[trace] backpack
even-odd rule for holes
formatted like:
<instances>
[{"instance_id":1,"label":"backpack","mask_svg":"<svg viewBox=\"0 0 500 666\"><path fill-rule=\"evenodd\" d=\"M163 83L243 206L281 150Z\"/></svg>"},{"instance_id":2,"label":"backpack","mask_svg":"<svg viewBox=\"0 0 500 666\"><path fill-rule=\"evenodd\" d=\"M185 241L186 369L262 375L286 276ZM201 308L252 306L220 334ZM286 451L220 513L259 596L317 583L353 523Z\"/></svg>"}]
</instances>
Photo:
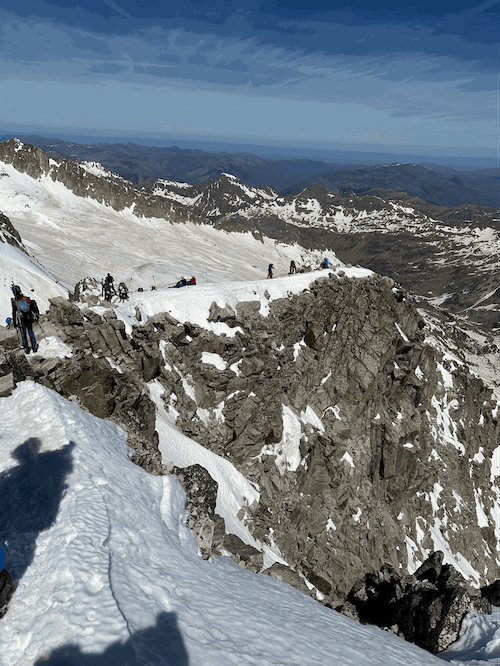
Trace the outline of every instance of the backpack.
<instances>
[{"instance_id":1,"label":"backpack","mask_svg":"<svg viewBox=\"0 0 500 666\"><path fill-rule=\"evenodd\" d=\"M30 299L30 309L36 320L37 320L40 314L38 306L35 300L34 299Z\"/></svg>"},{"instance_id":2,"label":"backpack","mask_svg":"<svg viewBox=\"0 0 500 666\"><path fill-rule=\"evenodd\" d=\"M18 300L17 301L17 308L19 312L25 314L29 312L30 312L30 305L29 300L24 297Z\"/></svg>"}]
</instances>

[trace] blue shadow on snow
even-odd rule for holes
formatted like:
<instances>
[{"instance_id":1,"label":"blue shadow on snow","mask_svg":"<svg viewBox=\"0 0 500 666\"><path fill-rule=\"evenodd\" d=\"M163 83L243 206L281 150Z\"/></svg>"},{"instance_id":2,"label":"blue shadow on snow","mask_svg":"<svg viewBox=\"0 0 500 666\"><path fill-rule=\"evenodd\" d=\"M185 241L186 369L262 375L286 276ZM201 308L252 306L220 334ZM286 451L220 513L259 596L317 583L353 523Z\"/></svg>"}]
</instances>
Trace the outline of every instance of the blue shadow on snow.
<instances>
[{"instance_id":1,"label":"blue shadow on snow","mask_svg":"<svg viewBox=\"0 0 500 666\"><path fill-rule=\"evenodd\" d=\"M54 650L50 655L45 655L35 662L34 666L188 666L188 657L182 636L178 628L175 613L162 612L158 615L156 625L137 632L128 640L124 643L115 643L99 654L82 652L78 646L72 645L64 646Z\"/></svg>"},{"instance_id":2,"label":"blue shadow on snow","mask_svg":"<svg viewBox=\"0 0 500 666\"><path fill-rule=\"evenodd\" d=\"M57 515L60 502L66 487L65 480L72 469L71 452L75 443L71 443L59 450L40 453L40 440L31 438L15 449L12 455L20 464L0 474L0 534L8 549L9 555L5 564L14 581L20 580L33 559L38 535L51 526Z\"/></svg>"}]
</instances>

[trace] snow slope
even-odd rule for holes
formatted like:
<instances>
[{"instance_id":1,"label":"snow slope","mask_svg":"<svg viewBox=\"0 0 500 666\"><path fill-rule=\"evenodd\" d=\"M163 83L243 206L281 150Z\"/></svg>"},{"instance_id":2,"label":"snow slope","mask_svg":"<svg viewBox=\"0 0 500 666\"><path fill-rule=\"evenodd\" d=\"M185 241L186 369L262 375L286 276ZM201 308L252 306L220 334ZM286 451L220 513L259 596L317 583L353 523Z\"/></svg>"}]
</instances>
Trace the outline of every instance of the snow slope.
<instances>
[{"instance_id":1,"label":"snow slope","mask_svg":"<svg viewBox=\"0 0 500 666\"><path fill-rule=\"evenodd\" d=\"M175 476L153 477L129 461L125 434L115 424L95 418L49 390L31 382L23 382L11 397L0 400L0 460L3 516L2 525L11 549L12 575L22 577L7 614L0 623L2 635L1 663L10 666L38 664L153 664L202 666L247 665L269 666L384 665L430 666L439 663L439 659L377 628L361 626L277 580L244 571L225 557L209 563L199 558L193 537L184 525L184 494Z\"/></svg>"},{"instance_id":2,"label":"snow slope","mask_svg":"<svg viewBox=\"0 0 500 666\"><path fill-rule=\"evenodd\" d=\"M76 196L61 183L44 176L38 180L19 172L11 165L0 162L0 208L21 235L25 244L63 285L72 289L77 282L88 276L103 278L109 270L118 282L125 281L133 291L139 287L148 288L154 284L161 287L175 283L181 276L190 277L194 274L200 282L216 282L234 280L255 280L266 276L268 263L274 263L277 275L288 273L290 260L294 258L298 266L307 263L317 267L323 257L321 253L275 242L267 238L258 241L251 233L230 233L215 229L209 224L174 224L162 219L137 217L131 209L118 211L93 199ZM339 263L333 252L326 252L331 263Z\"/></svg>"}]
</instances>

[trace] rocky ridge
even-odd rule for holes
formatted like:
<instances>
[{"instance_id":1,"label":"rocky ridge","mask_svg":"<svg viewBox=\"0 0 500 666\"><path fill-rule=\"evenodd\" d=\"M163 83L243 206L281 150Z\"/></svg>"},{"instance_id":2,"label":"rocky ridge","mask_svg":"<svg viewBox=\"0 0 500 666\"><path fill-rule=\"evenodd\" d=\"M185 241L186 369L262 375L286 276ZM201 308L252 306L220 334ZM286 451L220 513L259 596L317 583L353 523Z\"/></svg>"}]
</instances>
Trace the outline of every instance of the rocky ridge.
<instances>
[{"instance_id":1,"label":"rocky ridge","mask_svg":"<svg viewBox=\"0 0 500 666\"><path fill-rule=\"evenodd\" d=\"M351 190L360 195L374 188L398 190L432 203L444 206L458 206L466 204L474 204L499 208L500 204L498 186L498 171L493 173L485 169L485 177L479 178L472 173L437 173L423 165L395 163L368 167L362 166L349 167L342 170L334 170L320 174L296 184L282 193L285 194L294 194L315 182L335 192L343 192Z\"/></svg>"},{"instance_id":2,"label":"rocky ridge","mask_svg":"<svg viewBox=\"0 0 500 666\"><path fill-rule=\"evenodd\" d=\"M397 190L443 206L470 204L499 207L498 186L498 168L480 169L472 171L460 170L430 163L420 164L405 163L379 164L373 160L359 159L359 163L342 159L331 162L299 158L289 159L265 158L247 152L231 153L212 153L201 150L182 149L175 146L162 148L153 146L149 147L135 143L114 143L83 144L29 136L21 139L42 148L58 161L61 156L77 161L98 161L108 169L128 180L138 184L159 178L193 184L216 179L223 173L231 173L249 187L271 186L284 194L296 194L312 183L318 183L333 191L341 193L351 190L360 195L374 188Z\"/></svg>"}]
</instances>

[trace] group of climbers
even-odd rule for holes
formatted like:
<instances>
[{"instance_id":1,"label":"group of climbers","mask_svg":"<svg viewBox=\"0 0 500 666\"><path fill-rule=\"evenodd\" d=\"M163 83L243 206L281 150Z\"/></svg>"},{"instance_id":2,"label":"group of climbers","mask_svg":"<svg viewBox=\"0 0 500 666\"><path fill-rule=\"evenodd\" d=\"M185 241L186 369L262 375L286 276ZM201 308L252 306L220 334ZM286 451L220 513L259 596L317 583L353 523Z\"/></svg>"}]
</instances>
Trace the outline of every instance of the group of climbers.
<instances>
[{"instance_id":1,"label":"group of climbers","mask_svg":"<svg viewBox=\"0 0 500 666\"><path fill-rule=\"evenodd\" d=\"M173 288L180 288L185 286L196 285L196 280L194 276L192 276L190 280L188 280L183 277L175 284Z\"/></svg>"},{"instance_id":2,"label":"group of climbers","mask_svg":"<svg viewBox=\"0 0 500 666\"><path fill-rule=\"evenodd\" d=\"M291 260L289 270L289 275L299 273L303 273L304 269L298 269L294 260ZM328 258L324 258L319 267L319 269L325 269L329 268L329 262ZM267 279L272 279L273 275L274 265L269 263L268 270Z\"/></svg>"},{"instance_id":3,"label":"group of climbers","mask_svg":"<svg viewBox=\"0 0 500 666\"><path fill-rule=\"evenodd\" d=\"M117 292L114 286L114 279L109 272L106 277L102 283L102 293L104 300L111 301L113 296L116 295L119 297L119 301L123 302L129 298L129 290L124 282L120 282L118 286L118 290Z\"/></svg>"},{"instance_id":4,"label":"group of climbers","mask_svg":"<svg viewBox=\"0 0 500 666\"><path fill-rule=\"evenodd\" d=\"M8 327L14 326L20 335L22 347L27 354L37 351L38 347L33 329L33 322L37 321L39 316L39 310L35 300L24 296L19 286L13 284L11 288L13 293L12 303L12 318L7 318L6 322ZM113 296L118 296L120 302L123 302L129 298L129 290L124 282L120 282L116 291L113 277L109 272L102 282L102 295L105 301L111 302ZM189 281L183 277L175 284L173 288L180 288L185 286L196 285L196 280L193 275ZM304 269L298 270L294 260L290 261L289 275L304 271ZM273 279L274 264L269 263L267 279ZM326 257L318 267L322 269L329 267L329 262ZM144 291L140 287L137 291Z\"/></svg>"}]
</instances>

